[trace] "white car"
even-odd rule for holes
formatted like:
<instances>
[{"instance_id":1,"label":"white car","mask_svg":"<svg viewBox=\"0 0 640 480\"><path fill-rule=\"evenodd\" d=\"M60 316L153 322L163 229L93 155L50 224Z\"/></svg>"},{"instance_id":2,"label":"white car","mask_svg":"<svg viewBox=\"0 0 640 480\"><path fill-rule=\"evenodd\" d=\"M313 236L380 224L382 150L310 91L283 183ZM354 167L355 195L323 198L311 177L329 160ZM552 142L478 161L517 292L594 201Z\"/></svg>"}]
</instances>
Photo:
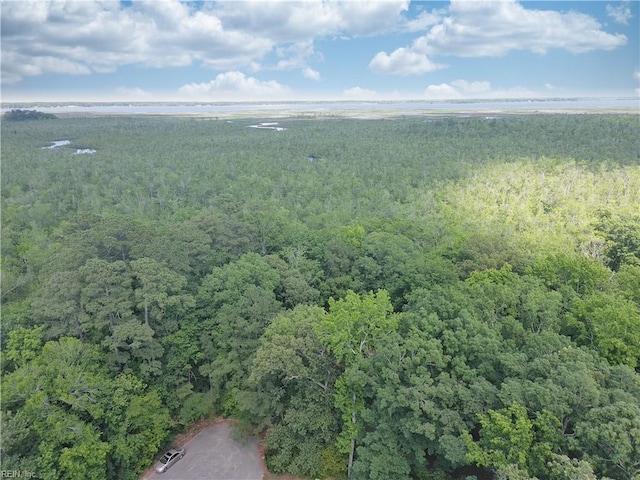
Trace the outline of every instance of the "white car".
<instances>
[{"instance_id":1,"label":"white car","mask_svg":"<svg viewBox=\"0 0 640 480\"><path fill-rule=\"evenodd\" d=\"M183 457L186 452L183 448L172 448L165 453L155 465L155 469L157 473L163 473L174 464Z\"/></svg>"}]
</instances>

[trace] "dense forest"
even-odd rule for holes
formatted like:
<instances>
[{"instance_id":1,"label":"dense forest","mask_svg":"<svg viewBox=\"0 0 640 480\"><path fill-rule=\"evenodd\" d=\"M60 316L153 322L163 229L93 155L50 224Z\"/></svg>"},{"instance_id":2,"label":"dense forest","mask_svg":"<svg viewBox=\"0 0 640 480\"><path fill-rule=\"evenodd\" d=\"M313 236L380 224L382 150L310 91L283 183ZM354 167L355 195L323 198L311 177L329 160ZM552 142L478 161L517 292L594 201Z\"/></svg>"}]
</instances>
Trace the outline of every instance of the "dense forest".
<instances>
[{"instance_id":1,"label":"dense forest","mask_svg":"<svg viewBox=\"0 0 640 480\"><path fill-rule=\"evenodd\" d=\"M640 456L640 117L636 115L565 115L442 118L417 116L382 120L279 118L280 131L246 127L262 120L141 117L65 118L2 123L2 470L34 471L40 479L135 479L178 434L202 418L220 415L233 418L247 432L263 434L269 471L311 478L398 480L500 479L505 480L639 479Z\"/></svg>"}]
</instances>

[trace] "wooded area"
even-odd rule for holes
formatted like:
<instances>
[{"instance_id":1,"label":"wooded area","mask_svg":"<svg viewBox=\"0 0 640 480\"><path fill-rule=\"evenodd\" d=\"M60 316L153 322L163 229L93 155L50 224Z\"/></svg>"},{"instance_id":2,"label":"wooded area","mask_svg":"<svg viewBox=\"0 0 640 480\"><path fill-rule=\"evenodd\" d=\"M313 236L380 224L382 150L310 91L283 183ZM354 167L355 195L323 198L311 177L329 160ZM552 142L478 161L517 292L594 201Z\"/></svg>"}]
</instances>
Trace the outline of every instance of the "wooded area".
<instances>
[{"instance_id":1,"label":"wooded area","mask_svg":"<svg viewBox=\"0 0 640 480\"><path fill-rule=\"evenodd\" d=\"M34 471L40 479L135 479L176 435L202 418L219 415L235 418L248 432L263 433L269 471L313 478L389 480L501 479L505 480L637 479L640 465L640 125L638 115L514 115L501 118L441 118L417 116L380 120L279 118L283 131L245 128L261 119L233 120L140 117L66 118L2 123L2 470Z\"/></svg>"}]
</instances>

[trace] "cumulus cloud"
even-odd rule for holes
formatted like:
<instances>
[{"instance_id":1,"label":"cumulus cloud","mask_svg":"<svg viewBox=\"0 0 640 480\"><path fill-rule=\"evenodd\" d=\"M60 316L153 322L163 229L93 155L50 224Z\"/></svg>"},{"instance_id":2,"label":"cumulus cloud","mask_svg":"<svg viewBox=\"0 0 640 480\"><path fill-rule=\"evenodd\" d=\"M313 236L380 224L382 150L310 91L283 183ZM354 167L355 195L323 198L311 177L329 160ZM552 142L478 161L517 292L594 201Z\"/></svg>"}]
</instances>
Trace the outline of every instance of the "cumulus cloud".
<instances>
[{"instance_id":1,"label":"cumulus cloud","mask_svg":"<svg viewBox=\"0 0 640 480\"><path fill-rule=\"evenodd\" d=\"M314 81L318 81L322 78L319 72L308 67L307 67L302 70L302 75L306 78Z\"/></svg>"},{"instance_id":2,"label":"cumulus cloud","mask_svg":"<svg viewBox=\"0 0 640 480\"><path fill-rule=\"evenodd\" d=\"M614 6L610 4L607 5L606 8L607 15L611 18L616 22L625 25L627 25L632 16L631 10L628 2L622 2L621 4Z\"/></svg>"},{"instance_id":3,"label":"cumulus cloud","mask_svg":"<svg viewBox=\"0 0 640 480\"><path fill-rule=\"evenodd\" d=\"M148 2L133 3L129 8L113 1L45 2L37 1L2 2L2 59L3 81L17 82L24 76L55 72L73 74L112 71L123 65L138 64L152 67L185 66L197 61L215 68L230 68L244 65L268 52L274 45L270 39L257 37L248 32L226 28L215 15L190 9L187 5L176 1Z\"/></svg>"},{"instance_id":4,"label":"cumulus cloud","mask_svg":"<svg viewBox=\"0 0 640 480\"><path fill-rule=\"evenodd\" d=\"M425 95L427 98L440 99L450 99L473 98L484 95L491 91L491 86L489 81L481 81L469 82L465 80L453 80L450 84L444 83L437 85L429 85L425 90Z\"/></svg>"},{"instance_id":5,"label":"cumulus cloud","mask_svg":"<svg viewBox=\"0 0 640 480\"><path fill-rule=\"evenodd\" d=\"M301 41L316 36L346 35L362 36L378 34L396 29L403 21L401 14L409 9L409 0L389 0L381 1L359 0L336 1L306 0L301 2L258 0L245 0L241 2L221 2L211 7L226 25L246 31L250 31L260 36L266 36L277 41Z\"/></svg>"},{"instance_id":6,"label":"cumulus cloud","mask_svg":"<svg viewBox=\"0 0 640 480\"><path fill-rule=\"evenodd\" d=\"M404 27L405 30L409 32L416 32L426 30L427 28L440 22L443 14L447 11L443 9L434 9L432 12L424 11L419 14L413 19L407 21Z\"/></svg>"},{"instance_id":7,"label":"cumulus cloud","mask_svg":"<svg viewBox=\"0 0 640 480\"><path fill-rule=\"evenodd\" d=\"M409 6L409 0L388 0L384 1L358 0L339 2L327 2L323 4L336 9L341 20L338 24L341 31L352 35L370 35L382 33L395 30L401 21L400 14L408 10Z\"/></svg>"},{"instance_id":8,"label":"cumulus cloud","mask_svg":"<svg viewBox=\"0 0 640 480\"><path fill-rule=\"evenodd\" d=\"M378 52L370 62L369 68L376 73L401 75L403 76L421 74L434 71L445 67L444 65L438 64L431 61L426 55L412 51L405 48L399 48L389 55L385 52Z\"/></svg>"},{"instance_id":9,"label":"cumulus cloud","mask_svg":"<svg viewBox=\"0 0 640 480\"><path fill-rule=\"evenodd\" d=\"M362 88L358 86L343 90L342 97L347 100L374 100L378 99L378 95L376 91Z\"/></svg>"},{"instance_id":10,"label":"cumulus cloud","mask_svg":"<svg viewBox=\"0 0 640 480\"><path fill-rule=\"evenodd\" d=\"M73 74L113 71L121 66L135 64L149 67L186 66L196 63L221 71L244 69L257 72L264 57L278 48L289 48L290 56L281 58L282 65L273 68L307 68L305 60L312 56L314 39L323 36L354 36L371 35L395 29L401 23L402 15L408 8L409 0L365 1L332 1L312 0L301 2L280 1L202 2L181 2L177 0L147 0L125 4L114 0L52 1L23 0L2 2L1 30L2 34L2 83L17 83L26 76L55 72ZM296 57L296 45L312 45Z\"/></svg>"},{"instance_id":11,"label":"cumulus cloud","mask_svg":"<svg viewBox=\"0 0 640 480\"><path fill-rule=\"evenodd\" d=\"M178 91L181 97L196 100L242 101L283 98L289 93L289 89L275 81L261 81L253 77L247 76L243 73L239 71L231 71L219 74L211 81L206 83L192 83L182 86Z\"/></svg>"},{"instance_id":12,"label":"cumulus cloud","mask_svg":"<svg viewBox=\"0 0 640 480\"><path fill-rule=\"evenodd\" d=\"M275 50L276 56L280 59L276 65L276 69L285 70L295 68L299 68L305 64L308 58L314 54L314 50L313 41L307 41L297 42L278 47Z\"/></svg>"},{"instance_id":13,"label":"cumulus cloud","mask_svg":"<svg viewBox=\"0 0 640 480\"><path fill-rule=\"evenodd\" d=\"M439 56L480 57L487 56L501 56L515 50L527 50L541 55L552 49L563 49L577 54L594 50L611 50L626 44L627 38L622 34L614 34L604 31L601 24L591 16L573 11L565 12L525 8L515 0L493 1L452 0L446 15L436 19L440 14L426 14L421 21L424 25L436 21L425 34L415 39L410 46L399 48L390 54L378 52L369 65L372 70L379 73L394 73L399 75L420 74L444 67L428 59Z\"/></svg>"},{"instance_id":14,"label":"cumulus cloud","mask_svg":"<svg viewBox=\"0 0 640 480\"><path fill-rule=\"evenodd\" d=\"M471 82L460 79L447 83L435 84L427 86L424 92L424 97L431 100L456 100L486 98L520 98L532 96L533 92L520 87L502 90L494 90L489 81L475 81Z\"/></svg>"},{"instance_id":15,"label":"cumulus cloud","mask_svg":"<svg viewBox=\"0 0 640 480\"><path fill-rule=\"evenodd\" d=\"M417 39L413 45L414 50L427 54L441 54L471 57L478 56L501 56L513 50L528 50L541 55L554 48L564 49L574 53L580 53L592 50L610 50L626 44L627 38L621 34L611 34L604 31L597 20L588 15L572 11L566 13L546 10L527 9L514 0L470 2L462 0L451 0L450 15L433 28L424 36Z\"/></svg>"}]
</instances>

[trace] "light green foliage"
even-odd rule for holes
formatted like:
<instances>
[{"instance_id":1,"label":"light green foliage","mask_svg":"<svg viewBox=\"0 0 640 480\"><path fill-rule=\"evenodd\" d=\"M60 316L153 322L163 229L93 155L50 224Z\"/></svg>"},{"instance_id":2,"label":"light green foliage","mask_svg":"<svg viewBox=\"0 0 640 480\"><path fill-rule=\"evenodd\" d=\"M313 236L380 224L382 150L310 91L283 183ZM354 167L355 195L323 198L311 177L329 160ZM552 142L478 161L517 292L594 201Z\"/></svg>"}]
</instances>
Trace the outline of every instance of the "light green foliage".
<instances>
[{"instance_id":1,"label":"light green foliage","mask_svg":"<svg viewBox=\"0 0 640 480\"><path fill-rule=\"evenodd\" d=\"M40 326L30 329L20 327L9 332L9 337L7 341L7 347L5 353L5 358L11 361L16 367L20 367L35 359L40 352L42 345L44 327Z\"/></svg>"},{"instance_id":2,"label":"light green foliage","mask_svg":"<svg viewBox=\"0 0 640 480\"><path fill-rule=\"evenodd\" d=\"M99 440L99 436L97 432L84 427L77 437L76 444L71 447L64 447L60 453L59 464L60 466L59 471L60 477L78 480L87 479L99 480L104 478L106 474L105 464L110 445Z\"/></svg>"},{"instance_id":3,"label":"light green foliage","mask_svg":"<svg viewBox=\"0 0 640 480\"><path fill-rule=\"evenodd\" d=\"M99 367L97 351L83 347L80 341L70 338L64 338L57 342L47 342L38 356L3 378L3 405L16 413L15 419L23 418L29 422L27 437L40 449L35 456L36 465L52 465L42 471L50 478L54 478L60 470L81 468L73 458L74 454L68 454L66 466L59 457L69 445L76 446L81 450L95 446L97 450L96 464L91 467L96 469L91 474L96 479L106 468L104 454L108 446L99 441L93 427L84 422L97 422L104 416L104 409L100 402L103 392L103 379L98 376ZM14 454L18 445L9 443L3 447L6 454ZM70 473L75 478L80 478L74 473Z\"/></svg>"},{"instance_id":4,"label":"light green foliage","mask_svg":"<svg viewBox=\"0 0 640 480\"><path fill-rule=\"evenodd\" d=\"M584 460L572 459L564 455L553 455L549 466L552 478L560 480L608 480L608 477L597 477L594 473L591 464Z\"/></svg>"},{"instance_id":5,"label":"light green foliage","mask_svg":"<svg viewBox=\"0 0 640 480\"><path fill-rule=\"evenodd\" d=\"M578 295L586 295L605 288L609 284L612 274L603 264L596 260L576 254L559 253L548 256L537 261L530 269L531 273L542 280L549 288L562 292L565 288L569 288Z\"/></svg>"},{"instance_id":6,"label":"light green foliage","mask_svg":"<svg viewBox=\"0 0 640 480\"><path fill-rule=\"evenodd\" d=\"M614 277L620 293L627 299L634 302L640 308L640 266L630 265L623 265Z\"/></svg>"},{"instance_id":7,"label":"light green foliage","mask_svg":"<svg viewBox=\"0 0 640 480\"><path fill-rule=\"evenodd\" d=\"M516 464L511 464L506 466L498 468L496 474L497 480L538 480L537 477L531 477L526 471L522 471Z\"/></svg>"},{"instance_id":8,"label":"light green foliage","mask_svg":"<svg viewBox=\"0 0 640 480\"><path fill-rule=\"evenodd\" d=\"M388 293L384 289L359 296L352 291L348 291L344 299L335 300L330 298L329 305L329 314L318 328L317 332L322 341L326 343L338 360L346 366L350 366L358 359L369 354L375 349L376 345L388 332L396 330L398 325L398 317L392 314L393 310Z\"/></svg>"},{"instance_id":9,"label":"light green foliage","mask_svg":"<svg viewBox=\"0 0 640 480\"><path fill-rule=\"evenodd\" d=\"M470 441L467 444L469 460L481 466L488 466L497 469L511 465L516 465L520 468L526 468L528 457L534 438L532 422L528 419L525 408L520 405L514 403L511 407L498 411L490 410L484 415L480 416L481 429L480 434L480 441L477 443Z\"/></svg>"},{"instance_id":10,"label":"light green foliage","mask_svg":"<svg viewBox=\"0 0 640 480\"><path fill-rule=\"evenodd\" d=\"M526 409L522 405L514 403L510 407L498 410L491 410L479 416L481 428L478 442L472 442L470 434L464 438L468 450L467 456L470 461L481 466L490 467L497 472L499 478L512 479L527 479L529 474L548 478L549 473L547 465L555 452L562 446L561 425L558 419L551 413L545 410L539 411L533 420L529 419Z\"/></svg>"},{"instance_id":11,"label":"light green foliage","mask_svg":"<svg viewBox=\"0 0 640 480\"><path fill-rule=\"evenodd\" d=\"M145 386L139 379L132 375L121 374L114 379L111 385L111 393L109 407L105 424L103 429L112 448L109 458L108 473L108 478L136 478L141 471L150 464L153 457L159 448L163 445L169 431L170 419L168 410L162 403L157 392L148 391Z\"/></svg>"},{"instance_id":12,"label":"light green foliage","mask_svg":"<svg viewBox=\"0 0 640 480\"><path fill-rule=\"evenodd\" d=\"M625 364L635 368L640 362L640 308L635 303L615 295L600 292L596 292L582 299L576 300L569 317L565 329L575 339L578 344L586 345L596 350L613 364Z\"/></svg>"},{"instance_id":13,"label":"light green foliage","mask_svg":"<svg viewBox=\"0 0 640 480\"><path fill-rule=\"evenodd\" d=\"M552 159L541 159L494 164L475 172L474 181L461 185L452 182L444 191L444 207L452 224L464 230L461 246L461 254L465 271L486 268L496 268L505 262L515 265L525 265L540 255L544 256L550 253L565 253L580 245L585 253L594 258L602 258L603 252L593 226L602 209L615 208L623 219L621 224L631 228L626 219L634 215L640 193L640 185L637 167L603 166L599 171L571 162L559 162L557 152ZM637 229L620 235L626 239L637 237Z\"/></svg>"},{"instance_id":14,"label":"light green foliage","mask_svg":"<svg viewBox=\"0 0 640 480\"><path fill-rule=\"evenodd\" d=\"M60 340L47 342L40 352L3 378L3 408L8 409L3 418L3 464L33 468L38 465L38 475L44 478L132 478L146 465L167 436L169 422L168 412L156 393L145 393L145 386L133 376L121 376L112 381L103 368L103 359L99 351L74 338L61 338ZM32 462L20 463L20 456Z\"/></svg>"},{"instance_id":15,"label":"light green foliage","mask_svg":"<svg viewBox=\"0 0 640 480\"><path fill-rule=\"evenodd\" d=\"M394 315L388 292L381 290L376 293L372 292L360 296L351 291L347 292L346 298L338 300L329 299L329 313L316 328L318 336L343 366L344 372L336 382L335 406L342 413L343 427L338 445L345 453L349 453L348 475L350 476L356 440L359 435L360 425L359 417L364 409L363 391L367 380L360 364L374 353L376 348L391 333L396 331L398 326L398 316Z\"/></svg>"}]
</instances>

